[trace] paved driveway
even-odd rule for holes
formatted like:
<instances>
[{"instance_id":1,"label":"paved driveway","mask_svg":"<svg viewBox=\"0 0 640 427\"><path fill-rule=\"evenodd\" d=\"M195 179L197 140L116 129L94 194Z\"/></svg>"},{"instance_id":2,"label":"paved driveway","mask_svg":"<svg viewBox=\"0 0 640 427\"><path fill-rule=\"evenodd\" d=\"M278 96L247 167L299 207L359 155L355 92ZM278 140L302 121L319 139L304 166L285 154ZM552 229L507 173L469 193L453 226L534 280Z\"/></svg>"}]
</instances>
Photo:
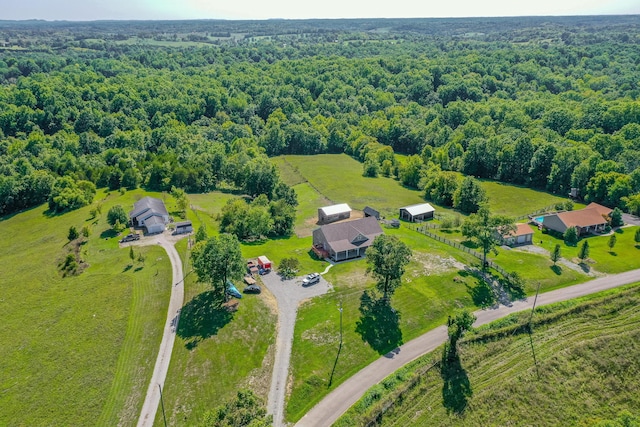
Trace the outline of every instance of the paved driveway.
<instances>
[{"instance_id":1,"label":"paved driveway","mask_svg":"<svg viewBox=\"0 0 640 427\"><path fill-rule=\"evenodd\" d=\"M295 322L299 304L304 300L327 293L332 290L332 286L322 276L318 283L306 287L302 286L302 276L289 280L283 280L274 272L261 276L263 283L275 297L278 309L278 322L275 357L270 390L267 405L268 413L273 415L273 425L279 427L284 425L284 407Z\"/></svg>"},{"instance_id":2,"label":"paved driveway","mask_svg":"<svg viewBox=\"0 0 640 427\"><path fill-rule=\"evenodd\" d=\"M636 216L624 213L622 215L623 222L626 224L634 225L636 226L640 226L640 218Z\"/></svg>"}]
</instances>

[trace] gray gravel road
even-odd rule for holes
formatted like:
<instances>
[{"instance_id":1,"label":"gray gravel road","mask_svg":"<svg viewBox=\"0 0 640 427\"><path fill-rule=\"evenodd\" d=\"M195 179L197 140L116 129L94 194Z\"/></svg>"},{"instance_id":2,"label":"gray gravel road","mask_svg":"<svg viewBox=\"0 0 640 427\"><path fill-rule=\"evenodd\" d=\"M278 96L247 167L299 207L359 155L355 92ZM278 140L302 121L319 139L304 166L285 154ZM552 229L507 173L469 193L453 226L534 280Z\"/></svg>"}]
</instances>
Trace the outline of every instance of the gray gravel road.
<instances>
[{"instance_id":1,"label":"gray gravel road","mask_svg":"<svg viewBox=\"0 0 640 427\"><path fill-rule=\"evenodd\" d=\"M302 277L295 278L290 280L283 280L274 271L261 277L264 284L276 299L278 311L278 322L275 357L271 383L267 406L268 413L273 415L274 426L279 427L284 425L284 409L291 352L296 317L299 304L304 300L327 293L332 289L331 285L322 277L319 283L306 287L302 287Z\"/></svg>"},{"instance_id":2,"label":"gray gravel road","mask_svg":"<svg viewBox=\"0 0 640 427\"><path fill-rule=\"evenodd\" d=\"M401 346L398 350L375 361L361 370L330 393L304 416L295 426L300 427L329 427L348 409L361 398L367 390L406 364L427 353L432 351L447 340L446 326L441 326ZM545 293L539 295L537 302L538 306L571 299L632 283L640 281L640 269L627 272L603 277L581 284ZM526 300L514 302L511 306L501 306L497 309L483 310L474 313L477 317L474 327L496 320L509 314L531 308L533 304L533 297Z\"/></svg>"}]
</instances>

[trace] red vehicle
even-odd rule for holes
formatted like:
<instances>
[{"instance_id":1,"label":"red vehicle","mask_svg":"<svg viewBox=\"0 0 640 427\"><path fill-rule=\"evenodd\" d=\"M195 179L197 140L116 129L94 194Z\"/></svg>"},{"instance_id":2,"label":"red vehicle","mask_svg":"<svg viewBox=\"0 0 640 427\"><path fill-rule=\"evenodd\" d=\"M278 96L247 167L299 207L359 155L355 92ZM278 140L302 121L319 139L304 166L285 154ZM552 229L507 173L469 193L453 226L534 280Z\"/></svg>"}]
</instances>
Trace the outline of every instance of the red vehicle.
<instances>
[{"instance_id":1,"label":"red vehicle","mask_svg":"<svg viewBox=\"0 0 640 427\"><path fill-rule=\"evenodd\" d=\"M260 274L266 274L270 272L272 268L272 264L270 260L265 256L259 256L258 259L258 267Z\"/></svg>"}]
</instances>

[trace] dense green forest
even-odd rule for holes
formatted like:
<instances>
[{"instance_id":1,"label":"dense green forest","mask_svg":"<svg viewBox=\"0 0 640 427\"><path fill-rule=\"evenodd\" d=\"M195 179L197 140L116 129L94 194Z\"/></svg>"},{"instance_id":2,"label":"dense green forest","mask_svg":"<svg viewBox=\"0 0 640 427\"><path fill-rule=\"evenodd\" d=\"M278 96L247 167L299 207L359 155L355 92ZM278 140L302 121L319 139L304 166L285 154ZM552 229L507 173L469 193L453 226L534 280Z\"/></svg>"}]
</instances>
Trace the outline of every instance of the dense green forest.
<instances>
[{"instance_id":1,"label":"dense green forest","mask_svg":"<svg viewBox=\"0 0 640 427\"><path fill-rule=\"evenodd\" d=\"M114 189L142 187L163 192L175 187L194 193L224 188L276 200L277 170L267 157L282 154L348 153L363 162L363 174L395 176L406 185L424 190L427 199L449 206L462 174L525 185L564 195L577 187L578 197L639 214L640 208L640 31L637 16L613 17L388 20L104 22L85 23L0 21L0 216L47 202L53 212L89 204L97 186Z\"/></svg>"}]
</instances>

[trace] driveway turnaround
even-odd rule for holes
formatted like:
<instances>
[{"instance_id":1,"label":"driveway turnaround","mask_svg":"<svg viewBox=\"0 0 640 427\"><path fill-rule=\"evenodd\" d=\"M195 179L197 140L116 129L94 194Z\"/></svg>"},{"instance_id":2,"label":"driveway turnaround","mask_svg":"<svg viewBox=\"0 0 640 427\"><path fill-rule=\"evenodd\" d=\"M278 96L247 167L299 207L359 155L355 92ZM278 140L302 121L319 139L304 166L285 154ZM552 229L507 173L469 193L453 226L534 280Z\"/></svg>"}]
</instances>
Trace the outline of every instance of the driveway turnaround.
<instances>
[{"instance_id":1,"label":"driveway turnaround","mask_svg":"<svg viewBox=\"0 0 640 427\"><path fill-rule=\"evenodd\" d=\"M171 294L167 316L162 339L153 373L139 419L137 426L153 426L160 399L160 387L164 387L164 385L170 361L180 314L180 310L183 305L184 297L184 292L182 262L174 246L176 238L162 234L160 235L147 237L137 243L142 244L158 244L164 248L168 255L172 265L173 274Z\"/></svg>"},{"instance_id":2,"label":"driveway turnaround","mask_svg":"<svg viewBox=\"0 0 640 427\"><path fill-rule=\"evenodd\" d=\"M336 388L308 412L295 426L300 427L329 427L346 411L363 396L367 390L403 366L421 356L432 351L447 340L447 330L445 326L440 326L409 342L367 366ZM575 298L636 282L640 282L640 269L599 278L588 282L541 294L537 298L536 306L544 305ZM477 320L473 326L479 326L516 312L532 308L534 297L522 301L518 301L509 306L500 306L499 308L476 311ZM283 423L274 423L275 427L280 427Z\"/></svg>"},{"instance_id":3,"label":"driveway turnaround","mask_svg":"<svg viewBox=\"0 0 640 427\"><path fill-rule=\"evenodd\" d=\"M284 425L284 408L293 336L298 306L304 300L327 293L333 287L321 277L320 282L306 287L302 286L302 277L289 280L283 280L274 272L261 276L264 284L275 297L278 310L278 322L274 365L270 389L268 397L267 408L268 413L273 415L273 425L279 427Z\"/></svg>"}]
</instances>

